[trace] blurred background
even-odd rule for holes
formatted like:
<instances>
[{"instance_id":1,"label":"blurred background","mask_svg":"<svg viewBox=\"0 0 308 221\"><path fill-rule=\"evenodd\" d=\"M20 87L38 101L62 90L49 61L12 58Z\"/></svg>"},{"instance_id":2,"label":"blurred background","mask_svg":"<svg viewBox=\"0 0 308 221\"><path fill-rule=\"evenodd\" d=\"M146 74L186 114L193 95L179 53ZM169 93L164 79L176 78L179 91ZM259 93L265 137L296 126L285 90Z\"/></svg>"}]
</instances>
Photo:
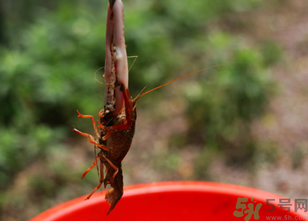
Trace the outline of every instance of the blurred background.
<instances>
[{"instance_id":1,"label":"blurred background","mask_svg":"<svg viewBox=\"0 0 308 221\"><path fill-rule=\"evenodd\" d=\"M196 180L229 183L257 188L279 194L292 199L308 199L308 153L307 149L308 143L308 89L308 1L302 0L219 0L215 1L209 0L124 0L126 41L128 56L139 56L130 71L130 92L133 97L146 85L151 88L193 71L213 65L224 64L223 66L210 69L184 79L142 97L138 103L138 117L135 137L130 151L123 162L124 178L125 185L170 180ZM103 70L95 71L104 66L104 50L107 0L34 0L8 1L0 0L0 219L8 221L28 220L44 210L73 198L90 193L98 183L97 170L93 170L81 181L80 176L94 161L94 148L86 139L72 132L72 124L82 131L94 134L90 120L77 118L76 110L96 117L104 102ZM131 57L129 63L135 60Z\"/></svg>"}]
</instances>

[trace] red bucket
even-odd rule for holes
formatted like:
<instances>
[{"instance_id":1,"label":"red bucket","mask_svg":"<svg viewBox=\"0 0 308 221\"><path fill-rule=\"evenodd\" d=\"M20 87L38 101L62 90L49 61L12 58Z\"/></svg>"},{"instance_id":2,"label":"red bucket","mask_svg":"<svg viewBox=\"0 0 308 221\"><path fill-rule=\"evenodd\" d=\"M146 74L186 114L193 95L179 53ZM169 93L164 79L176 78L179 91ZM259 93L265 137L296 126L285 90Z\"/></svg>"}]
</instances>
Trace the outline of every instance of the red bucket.
<instances>
[{"instance_id":1,"label":"red bucket","mask_svg":"<svg viewBox=\"0 0 308 221\"><path fill-rule=\"evenodd\" d=\"M55 221L104 220L119 220L123 221L152 220L159 221L183 220L187 221L192 220L239 221L256 220L260 221L267 220L308 220L308 212L304 211L307 206L307 200L297 200L293 201L284 197L256 189L240 186L220 183L202 182L161 182L129 186L124 189L124 194L122 198L111 213L107 217L106 214L109 208L109 204L105 202L104 196L106 191L99 192L94 195L88 200L84 200L86 196L79 197L54 207L38 215L29 221Z\"/></svg>"}]
</instances>

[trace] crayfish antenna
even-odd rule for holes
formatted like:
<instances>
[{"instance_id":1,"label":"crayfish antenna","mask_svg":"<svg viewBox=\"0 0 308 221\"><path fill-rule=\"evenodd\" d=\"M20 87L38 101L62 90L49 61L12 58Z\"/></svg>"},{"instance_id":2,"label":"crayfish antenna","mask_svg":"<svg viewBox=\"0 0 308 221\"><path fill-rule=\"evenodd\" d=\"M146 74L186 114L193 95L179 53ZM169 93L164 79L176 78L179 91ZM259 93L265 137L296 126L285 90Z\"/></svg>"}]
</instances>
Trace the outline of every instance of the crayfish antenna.
<instances>
[{"instance_id":1,"label":"crayfish antenna","mask_svg":"<svg viewBox=\"0 0 308 221\"><path fill-rule=\"evenodd\" d=\"M185 78L189 76L203 71L211 68L222 66L224 64L217 64L219 65L215 65L204 68L194 72L192 72L178 78L168 82L164 84L149 90L141 94L141 92L146 88L145 86L134 100L135 101L141 97L147 94L160 88L168 85L183 78Z\"/></svg>"},{"instance_id":2,"label":"crayfish antenna","mask_svg":"<svg viewBox=\"0 0 308 221\"><path fill-rule=\"evenodd\" d=\"M133 102L136 102L139 98L143 96L142 93L146 88L148 86L146 85L139 93L133 100Z\"/></svg>"}]
</instances>

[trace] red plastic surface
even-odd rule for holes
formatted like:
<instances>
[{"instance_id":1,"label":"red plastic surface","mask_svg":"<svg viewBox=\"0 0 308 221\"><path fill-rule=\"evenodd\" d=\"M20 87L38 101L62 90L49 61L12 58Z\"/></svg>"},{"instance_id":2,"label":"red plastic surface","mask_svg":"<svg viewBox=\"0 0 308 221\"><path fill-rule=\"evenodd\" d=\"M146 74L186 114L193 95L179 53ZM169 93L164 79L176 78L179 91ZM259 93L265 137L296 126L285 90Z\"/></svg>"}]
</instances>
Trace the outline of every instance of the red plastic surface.
<instances>
[{"instance_id":1,"label":"red plastic surface","mask_svg":"<svg viewBox=\"0 0 308 221\"><path fill-rule=\"evenodd\" d=\"M130 186L125 188L123 197L112 212L106 217L109 206L104 200L105 191L97 193L88 200L85 201L86 195L69 201L52 208L38 215L29 221L57 221L110 220L123 220L127 221L131 220L135 221L158 220L162 221L183 220L187 221L192 220L242 221L248 215L243 213L243 217L235 217L232 213L236 210L240 211L242 209L236 209L236 206L238 197L248 197L247 206L251 201L251 197L253 197L254 205L262 203L259 213L260 217L257 221L270 220L275 220L268 217L281 217L281 220L304 220L308 217L308 213L301 210L294 212L294 202L291 200L290 213L278 205L280 200L286 198L268 192L246 187L220 183L202 182L161 182ZM275 210L272 212L265 211L273 208L266 205L266 199L273 199L270 203L275 205ZM255 220L253 213L250 220Z\"/></svg>"}]
</instances>

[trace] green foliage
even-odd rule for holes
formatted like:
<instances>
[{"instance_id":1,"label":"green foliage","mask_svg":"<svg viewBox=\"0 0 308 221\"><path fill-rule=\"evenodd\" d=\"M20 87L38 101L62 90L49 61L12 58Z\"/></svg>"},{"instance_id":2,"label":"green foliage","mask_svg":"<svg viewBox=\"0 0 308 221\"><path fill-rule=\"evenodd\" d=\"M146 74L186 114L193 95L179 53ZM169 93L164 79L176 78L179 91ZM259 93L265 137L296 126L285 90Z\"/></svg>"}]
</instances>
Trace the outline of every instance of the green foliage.
<instances>
[{"instance_id":1,"label":"green foliage","mask_svg":"<svg viewBox=\"0 0 308 221\"><path fill-rule=\"evenodd\" d=\"M227 152L226 156L230 162L235 163L248 162L252 160L256 147L255 142L251 133L251 123L263 114L274 91L272 86L274 86L266 67L267 65L259 50L249 46L237 39L222 33L215 33L209 37L216 51L213 51L213 60L219 63L227 58L228 62L215 70L208 79L204 79L201 83L196 82L186 88L186 94L188 105L187 115L190 125L190 137L194 138L198 137L207 143L206 148L222 149ZM224 53L220 52L223 48Z\"/></svg>"},{"instance_id":2,"label":"green foliage","mask_svg":"<svg viewBox=\"0 0 308 221\"><path fill-rule=\"evenodd\" d=\"M103 57L103 50L97 50L97 45L101 44L104 31L101 27L93 24L94 19L82 10L68 12L63 9L54 14L48 15L28 28L24 30L19 41L14 42L14 49L0 48L1 59L0 74L0 103L4 104L0 110L1 133L0 142L1 146L0 153L0 175L2 179L1 188L7 187L12 181L12 176L38 157L43 157L47 150L66 136L73 122L72 117L76 116L76 109L86 112L98 112L96 104L102 102L93 94L99 94L98 88L93 86L95 82L93 77L95 70ZM79 15L77 20L75 14Z\"/></svg>"},{"instance_id":3,"label":"green foliage","mask_svg":"<svg viewBox=\"0 0 308 221\"><path fill-rule=\"evenodd\" d=\"M261 1L257 0L247 2L242 0L230 1L214 1L209 0L201 1L183 1L179 2L174 0L161 1L150 1L144 2L137 1L133 7L126 8L125 14L126 24L126 40L128 55L138 55L138 59L133 68L130 77L130 83L133 94L137 93L145 85L152 87L161 84L170 78L170 73L177 73L181 70L190 71L194 69L188 69L187 64L203 63L203 67L210 63L204 61L208 57L214 56L207 44L209 29L212 20L218 19L227 12L245 11L253 8L259 5ZM138 70L137 75L134 70Z\"/></svg>"}]
</instances>

